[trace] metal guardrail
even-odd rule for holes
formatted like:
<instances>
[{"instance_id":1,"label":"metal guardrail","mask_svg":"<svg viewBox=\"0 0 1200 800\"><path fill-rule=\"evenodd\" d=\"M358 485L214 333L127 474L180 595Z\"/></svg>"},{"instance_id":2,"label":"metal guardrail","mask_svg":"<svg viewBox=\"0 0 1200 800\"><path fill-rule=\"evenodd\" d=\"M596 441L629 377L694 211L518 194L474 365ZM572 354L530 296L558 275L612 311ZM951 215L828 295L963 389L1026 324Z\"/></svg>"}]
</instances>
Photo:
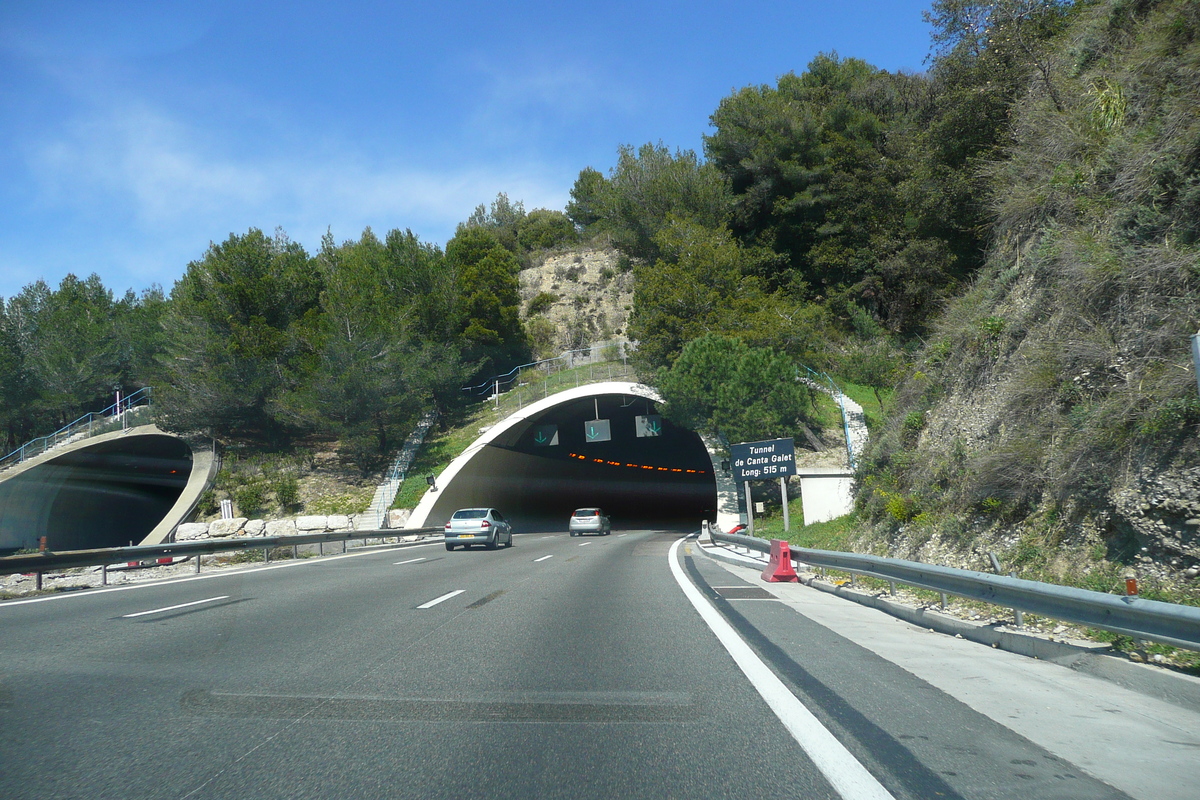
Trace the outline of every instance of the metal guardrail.
<instances>
[{"instance_id":1,"label":"metal guardrail","mask_svg":"<svg viewBox=\"0 0 1200 800\"><path fill-rule=\"evenodd\" d=\"M194 556L242 550L268 550L273 548L343 541L386 538L416 534L445 533L442 526L421 528L341 531L268 537L250 537L226 538L154 545L146 545L59 552L44 552L0 557L0 574L35 573L38 577L39 589L41 575L46 572L79 567L98 566L181 556Z\"/></svg>"},{"instance_id":2,"label":"metal guardrail","mask_svg":"<svg viewBox=\"0 0 1200 800\"><path fill-rule=\"evenodd\" d=\"M32 440L0 458L0 470L14 466L54 448L60 444L79 438L85 438L128 426L128 413L138 408L149 407L151 402L152 387L143 387L99 412L90 412L52 433Z\"/></svg>"},{"instance_id":3,"label":"metal guardrail","mask_svg":"<svg viewBox=\"0 0 1200 800\"><path fill-rule=\"evenodd\" d=\"M1178 647L1200 651L1200 608L1145 599L1135 596L1122 596L1004 576L876 556L799 548L788 545L794 561L807 564L867 576L971 599ZM711 539L769 554L770 540L714 532Z\"/></svg>"},{"instance_id":4,"label":"metal guardrail","mask_svg":"<svg viewBox=\"0 0 1200 800\"><path fill-rule=\"evenodd\" d=\"M624 364L629 350L633 349L632 343L621 341L614 341L595 344L587 348L566 351L556 357L520 365L501 375L496 375L477 385L461 387L461 391L473 397L494 397L518 384L527 370L535 370L548 375L556 370L561 371L571 369L580 365L620 360ZM619 358L607 358L606 355L614 347Z\"/></svg>"}]
</instances>

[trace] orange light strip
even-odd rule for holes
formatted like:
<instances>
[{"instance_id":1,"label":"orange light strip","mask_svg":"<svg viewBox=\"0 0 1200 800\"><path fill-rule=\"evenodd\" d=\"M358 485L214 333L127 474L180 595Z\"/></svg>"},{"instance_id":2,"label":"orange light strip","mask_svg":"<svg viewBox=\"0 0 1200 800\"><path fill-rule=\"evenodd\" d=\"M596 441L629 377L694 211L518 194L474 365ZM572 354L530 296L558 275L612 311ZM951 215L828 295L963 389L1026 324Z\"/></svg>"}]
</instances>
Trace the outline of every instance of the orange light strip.
<instances>
[{"instance_id":1,"label":"orange light strip","mask_svg":"<svg viewBox=\"0 0 1200 800\"><path fill-rule=\"evenodd\" d=\"M632 463L625 463L597 458L589 459L594 463L603 464L613 466L656 471L693 474L708 474L703 470L662 467L658 467L650 465L643 465ZM575 453L568 453L569 457L575 458L585 461L589 460L587 456Z\"/></svg>"}]
</instances>

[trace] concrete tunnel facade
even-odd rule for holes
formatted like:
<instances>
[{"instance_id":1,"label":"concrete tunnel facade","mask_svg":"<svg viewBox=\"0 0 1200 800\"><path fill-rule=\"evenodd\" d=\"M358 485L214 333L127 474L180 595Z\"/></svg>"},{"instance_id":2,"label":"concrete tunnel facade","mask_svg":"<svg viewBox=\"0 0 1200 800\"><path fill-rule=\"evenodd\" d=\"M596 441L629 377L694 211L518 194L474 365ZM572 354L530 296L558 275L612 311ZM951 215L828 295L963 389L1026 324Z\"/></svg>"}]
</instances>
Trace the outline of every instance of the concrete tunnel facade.
<instances>
[{"instance_id":1,"label":"concrete tunnel facade","mask_svg":"<svg viewBox=\"0 0 1200 800\"><path fill-rule=\"evenodd\" d=\"M80 440L0 474L0 552L37 548L43 536L49 549L59 551L161 543L192 510L216 467L212 451L194 451L186 441L149 425Z\"/></svg>"},{"instance_id":2,"label":"concrete tunnel facade","mask_svg":"<svg viewBox=\"0 0 1200 800\"><path fill-rule=\"evenodd\" d=\"M696 433L661 419L652 420L658 434L649 434L637 417L656 417L660 398L650 387L630 382L606 382L570 389L537 402L484 431L478 440L436 477L437 491L428 490L407 522L409 528L443 525L455 509L480 506L495 507L512 520L517 531L565 529L568 517L577 507L600 506L612 517L615 528L684 521L697 527L702 519L716 519L717 497L713 465L707 447ZM609 439L599 440L592 436L599 430L594 422L607 420Z\"/></svg>"}]
</instances>

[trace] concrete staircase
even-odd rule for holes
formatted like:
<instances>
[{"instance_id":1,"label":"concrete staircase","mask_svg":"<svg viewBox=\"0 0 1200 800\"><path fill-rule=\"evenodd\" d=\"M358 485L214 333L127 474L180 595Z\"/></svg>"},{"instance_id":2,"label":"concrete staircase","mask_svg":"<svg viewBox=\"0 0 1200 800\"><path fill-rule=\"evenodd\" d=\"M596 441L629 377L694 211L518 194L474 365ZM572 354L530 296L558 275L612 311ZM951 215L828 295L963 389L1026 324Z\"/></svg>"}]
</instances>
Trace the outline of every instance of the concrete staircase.
<instances>
[{"instance_id":1,"label":"concrete staircase","mask_svg":"<svg viewBox=\"0 0 1200 800\"><path fill-rule=\"evenodd\" d=\"M357 516L355 526L357 530L379 530L385 527L388 511L425 436L426 432L436 419L436 412L429 412L421 420L407 438L403 447L390 469L384 482L379 485L367 510L363 513Z\"/></svg>"}]
</instances>

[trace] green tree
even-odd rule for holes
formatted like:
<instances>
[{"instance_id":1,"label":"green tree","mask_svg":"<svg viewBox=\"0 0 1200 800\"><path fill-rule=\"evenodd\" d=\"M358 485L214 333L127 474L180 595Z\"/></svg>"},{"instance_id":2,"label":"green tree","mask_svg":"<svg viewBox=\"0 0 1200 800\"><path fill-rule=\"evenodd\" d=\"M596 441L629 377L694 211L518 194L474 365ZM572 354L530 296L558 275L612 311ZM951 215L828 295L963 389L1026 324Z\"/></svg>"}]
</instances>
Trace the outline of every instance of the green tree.
<instances>
[{"instance_id":1,"label":"green tree","mask_svg":"<svg viewBox=\"0 0 1200 800\"><path fill-rule=\"evenodd\" d=\"M578 237L572 222L564 212L544 209L534 209L518 224L517 241L524 251L544 250L569 245L577 241Z\"/></svg>"},{"instance_id":2,"label":"green tree","mask_svg":"<svg viewBox=\"0 0 1200 800\"><path fill-rule=\"evenodd\" d=\"M589 166L581 171L570 192L571 200L567 203L566 212L572 223L585 231L603 219L603 201L609 183L602 173Z\"/></svg>"},{"instance_id":3,"label":"green tree","mask_svg":"<svg viewBox=\"0 0 1200 800\"><path fill-rule=\"evenodd\" d=\"M661 375L657 385L665 400L663 414L680 425L724 437L728 441L749 441L767 438L794 436L806 429L811 390L797 380L796 369L790 360L764 348L751 347L738 338L712 334L707 334L688 343L672 366Z\"/></svg>"},{"instance_id":4,"label":"green tree","mask_svg":"<svg viewBox=\"0 0 1200 800\"><path fill-rule=\"evenodd\" d=\"M446 258L458 279L462 326L460 340L465 361L479 364L480 371L490 374L507 369L529 358L529 347L519 314L520 303L518 274L520 266L515 256L502 245L494 232L485 227L461 227L454 238L447 243Z\"/></svg>"},{"instance_id":5,"label":"green tree","mask_svg":"<svg viewBox=\"0 0 1200 800\"><path fill-rule=\"evenodd\" d=\"M606 184L602 184L597 201L603 221L603 228L611 234L614 245L629 256L650 264L662 254L655 239L671 218L692 220L705 227L718 228L727 220L729 204L728 188L724 179L712 165L702 162L691 150L680 150L673 154L661 142L656 145L647 143L636 150L630 146L621 146L617 161Z\"/></svg>"},{"instance_id":6,"label":"green tree","mask_svg":"<svg viewBox=\"0 0 1200 800\"><path fill-rule=\"evenodd\" d=\"M283 443L295 430L275 406L277 398L290 388L293 373L291 361L300 355L306 333L318 311L320 280L303 248L280 232L270 239L256 228L243 235L232 234L224 243L211 245L202 260L191 262L171 293L171 307L162 320L168 343L162 361L165 384L159 394L166 412L165 424L179 431L205 430L219 437L245 437L273 443Z\"/></svg>"},{"instance_id":7,"label":"green tree","mask_svg":"<svg viewBox=\"0 0 1200 800\"><path fill-rule=\"evenodd\" d=\"M342 453L358 464L365 474L382 463L420 416L451 388L456 395L467 374L459 363L457 348L440 321L428 319L426 306L447 303L438 249L420 243L411 232L391 231L382 243L368 227L359 239L337 246L328 233L314 262L321 278L320 314L305 333L309 352L297 364L294 386L279 402L298 424L339 437Z\"/></svg>"},{"instance_id":8,"label":"green tree","mask_svg":"<svg viewBox=\"0 0 1200 800\"><path fill-rule=\"evenodd\" d=\"M50 291L41 282L25 289L16 299L24 306L24 315L30 325L24 348L25 363L37 388L37 409L57 425L65 424L111 397L120 378L119 349L114 322L115 309L112 294L95 274L82 281L72 274L67 274L56 291Z\"/></svg>"}]
</instances>

